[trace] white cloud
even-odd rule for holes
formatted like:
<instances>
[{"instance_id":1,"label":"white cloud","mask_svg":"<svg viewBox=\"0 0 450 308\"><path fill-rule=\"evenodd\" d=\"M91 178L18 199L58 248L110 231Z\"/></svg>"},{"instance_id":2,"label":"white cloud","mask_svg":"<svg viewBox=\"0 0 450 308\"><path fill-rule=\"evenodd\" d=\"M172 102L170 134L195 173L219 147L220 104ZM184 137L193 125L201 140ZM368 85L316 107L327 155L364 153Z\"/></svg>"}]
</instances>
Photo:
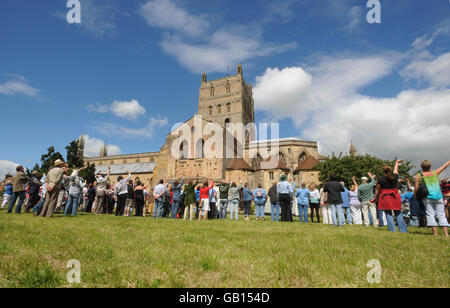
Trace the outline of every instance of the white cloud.
<instances>
[{"instance_id":1,"label":"white cloud","mask_svg":"<svg viewBox=\"0 0 450 308\"><path fill-rule=\"evenodd\" d=\"M411 79L415 79L427 82L434 86L440 87L444 86L450 86L450 52L434 58L429 55L426 59L416 58L401 71L400 73L402 77L408 80Z\"/></svg>"},{"instance_id":2,"label":"white cloud","mask_svg":"<svg viewBox=\"0 0 450 308\"><path fill-rule=\"evenodd\" d=\"M141 5L140 12L141 15L150 26L168 30L175 30L194 36L202 34L209 27L209 23L204 16L194 16L188 13L185 9L178 6L170 0L153 0Z\"/></svg>"},{"instance_id":3,"label":"white cloud","mask_svg":"<svg viewBox=\"0 0 450 308\"><path fill-rule=\"evenodd\" d=\"M155 129L169 125L168 124L168 118L164 117L151 117L148 122L144 127L140 128L131 128L120 125L114 123L106 122L95 126L94 129L99 133L108 136L120 138L133 139L152 139L155 133ZM168 132L164 132L165 135Z\"/></svg>"},{"instance_id":4,"label":"white cloud","mask_svg":"<svg viewBox=\"0 0 450 308\"><path fill-rule=\"evenodd\" d=\"M133 121L137 120L139 116L146 114L146 110L137 100L133 99L129 101L115 101L110 105L103 105L99 103L91 104L87 106L87 110L91 112L102 113L102 114L110 112L117 116L117 117L129 119Z\"/></svg>"},{"instance_id":5,"label":"white cloud","mask_svg":"<svg viewBox=\"0 0 450 308\"><path fill-rule=\"evenodd\" d=\"M12 77L11 79L2 84L0 82L0 94L8 95L12 96L13 95L23 95L32 97L37 96L40 92L40 90L29 85L24 77L19 75L8 75Z\"/></svg>"},{"instance_id":6,"label":"white cloud","mask_svg":"<svg viewBox=\"0 0 450 308\"><path fill-rule=\"evenodd\" d=\"M362 88L391 73L395 68L401 58L386 54L369 57L350 57L338 59L324 59L313 67L294 67L283 69L267 69L263 75L256 78L255 95L256 108L265 111L278 118L289 117L306 138L320 141L321 151L325 154L348 152L351 139L356 144L360 152L373 154L388 159L399 157L412 161L418 166L421 160L430 159L436 166L448 160L448 146L445 141L445 136L450 129L447 112L450 106L450 90L433 88L418 90L403 90L396 97L378 98L360 94Z\"/></svg>"},{"instance_id":7,"label":"white cloud","mask_svg":"<svg viewBox=\"0 0 450 308\"><path fill-rule=\"evenodd\" d=\"M20 164L15 163L11 161L5 160L0 160L0 181L3 181L6 175L9 174L13 176L14 176L16 172L16 167Z\"/></svg>"},{"instance_id":8,"label":"white cloud","mask_svg":"<svg viewBox=\"0 0 450 308\"><path fill-rule=\"evenodd\" d=\"M118 117L124 118L128 118L132 120L136 120L139 116L145 114L146 111L144 107L140 105L139 101L132 99L134 100L128 101L114 101L112 105L111 106L111 111Z\"/></svg>"},{"instance_id":9,"label":"white cloud","mask_svg":"<svg viewBox=\"0 0 450 308\"><path fill-rule=\"evenodd\" d=\"M268 43L263 41L261 28L257 26L227 25L220 28L213 28L205 16L195 16L171 0L151 0L141 6L140 13L150 26L173 32L164 32L161 47L166 53L175 57L180 64L195 73L208 72L226 72L228 66L233 66L259 57L263 57L283 52L296 46L296 43Z\"/></svg>"},{"instance_id":10,"label":"white cloud","mask_svg":"<svg viewBox=\"0 0 450 308\"><path fill-rule=\"evenodd\" d=\"M105 141L99 139L93 138L88 135L85 135L85 156L88 157L98 157L100 153L101 148L105 145ZM115 145L108 145L108 155L118 155L122 153L122 151L119 146Z\"/></svg>"},{"instance_id":11,"label":"white cloud","mask_svg":"<svg viewBox=\"0 0 450 308\"><path fill-rule=\"evenodd\" d=\"M348 13L348 17L350 21L346 27L346 29L350 31L354 31L361 23L365 15L361 6L354 6L349 9Z\"/></svg>"},{"instance_id":12,"label":"white cloud","mask_svg":"<svg viewBox=\"0 0 450 308\"><path fill-rule=\"evenodd\" d=\"M108 105L103 105L97 102L95 104L91 104L87 106L88 111L92 112L103 113L108 113L110 110L110 106Z\"/></svg>"},{"instance_id":13,"label":"white cloud","mask_svg":"<svg viewBox=\"0 0 450 308\"><path fill-rule=\"evenodd\" d=\"M436 38L441 35L449 35L450 33L450 20L446 20L446 21L432 33L430 34L426 34L418 38L412 43L412 47L416 50L422 50L432 45Z\"/></svg>"}]
</instances>

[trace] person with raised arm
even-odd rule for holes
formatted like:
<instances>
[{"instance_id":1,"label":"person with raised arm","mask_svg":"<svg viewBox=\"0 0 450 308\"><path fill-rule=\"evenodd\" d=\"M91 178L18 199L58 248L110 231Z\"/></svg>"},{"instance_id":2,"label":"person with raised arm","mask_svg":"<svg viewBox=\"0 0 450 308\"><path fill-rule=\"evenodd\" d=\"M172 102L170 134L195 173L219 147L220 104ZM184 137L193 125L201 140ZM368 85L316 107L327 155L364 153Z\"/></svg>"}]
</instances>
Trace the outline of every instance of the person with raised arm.
<instances>
[{"instance_id":1,"label":"person with raised arm","mask_svg":"<svg viewBox=\"0 0 450 308\"><path fill-rule=\"evenodd\" d=\"M171 217L172 219L176 219L177 215L177 213L181 205L182 197L182 188L184 184L185 179L182 179L181 183L177 180L173 180L172 183L172 188L173 192L171 210Z\"/></svg>"},{"instance_id":2,"label":"person with raised arm","mask_svg":"<svg viewBox=\"0 0 450 308\"><path fill-rule=\"evenodd\" d=\"M198 220L200 221L203 217L203 220L207 220L210 209L209 191L214 188L214 182L210 176L209 180L204 182L203 186L200 190L200 199L199 197L200 206L199 204L200 211ZM208 183L210 183L209 187Z\"/></svg>"},{"instance_id":3,"label":"person with raised arm","mask_svg":"<svg viewBox=\"0 0 450 308\"><path fill-rule=\"evenodd\" d=\"M392 214L394 211L399 231L402 233L408 233L408 229L403 219L401 197L398 190L399 166L404 160L397 160L394 167L394 171L390 166L384 166L383 171L384 175L378 181L376 191L376 199L378 199L378 208L385 213L388 226L388 229L392 232L397 232Z\"/></svg>"},{"instance_id":4,"label":"person with raised arm","mask_svg":"<svg viewBox=\"0 0 450 308\"><path fill-rule=\"evenodd\" d=\"M439 224L443 229L445 237L448 237L448 230L449 224L445 214L445 209L443 195L439 183L439 176L450 164L450 160L439 168L433 171L431 169L431 164L427 159L421 163L422 175L417 173L415 180L415 195L418 191L422 178L428 191L428 195L422 200L426 208L427 222L428 227L432 228L434 236L438 236L436 217L437 217Z\"/></svg>"},{"instance_id":5,"label":"person with raised arm","mask_svg":"<svg viewBox=\"0 0 450 308\"><path fill-rule=\"evenodd\" d=\"M128 189L128 181L131 180L131 175L130 171L127 171L128 175L128 176L125 180L122 176L118 176L117 183L114 191L115 201L117 202L115 216L123 216L124 214L125 204L127 199Z\"/></svg>"},{"instance_id":6,"label":"person with raised arm","mask_svg":"<svg viewBox=\"0 0 450 308\"><path fill-rule=\"evenodd\" d=\"M198 173L195 181L191 179L185 186L184 189L184 196L185 194L184 202L185 206L184 215L184 220L188 219L188 216L191 221L193 221L196 213L197 208L196 207L196 202L195 187L199 184L198 177Z\"/></svg>"},{"instance_id":7,"label":"person with raised arm","mask_svg":"<svg viewBox=\"0 0 450 308\"><path fill-rule=\"evenodd\" d=\"M352 184L350 187L349 195L350 203L350 210L352 218L353 224L358 225L362 225L362 218L361 203L358 196L359 195L358 188L358 184L356 180L356 177L352 177L353 186Z\"/></svg>"},{"instance_id":8,"label":"person with raised arm","mask_svg":"<svg viewBox=\"0 0 450 308\"><path fill-rule=\"evenodd\" d=\"M136 183L136 187L134 188L135 196L135 215L133 216L139 217L143 217L143 212L145 200L144 192L148 187L150 185L151 179L149 178L145 187L139 179Z\"/></svg>"}]
</instances>

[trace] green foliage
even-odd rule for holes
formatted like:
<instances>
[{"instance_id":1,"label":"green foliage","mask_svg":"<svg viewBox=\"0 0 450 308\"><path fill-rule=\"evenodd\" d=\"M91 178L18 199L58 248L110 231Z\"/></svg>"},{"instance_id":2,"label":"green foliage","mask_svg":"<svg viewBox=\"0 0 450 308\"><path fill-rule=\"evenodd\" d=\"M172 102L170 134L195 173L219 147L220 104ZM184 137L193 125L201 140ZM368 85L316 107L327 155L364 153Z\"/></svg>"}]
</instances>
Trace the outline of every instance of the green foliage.
<instances>
[{"instance_id":1,"label":"green foliage","mask_svg":"<svg viewBox=\"0 0 450 308\"><path fill-rule=\"evenodd\" d=\"M81 171L79 175L89 183L93 183L95 180L95 173L96 169L95 168L95 164L88 164L87 168Z\"/></svg>"},{"instance_id":2,"label":"green foliage","mask_svg":"<svg viewBox=\"0 0 450 308\"><path fill-rule=\"evenodd\" d=\"M84 165L84 161L82 157L79 157L78 152L78 141L74 140L67 146L65 148L67 152L67 163L69 167L70 170L82 168Z\"/></svg>"},{"instance_id":3,"label":"green foliage","mask_svg":"<svg viewBox=\"0 0 450 308\"><path fill-rule=\"evenodd\" d=\"M47 153L42 155L41 158L41 165L40 170L41 174L47 174L48 171L57 159L65 160L64 159L60 152L55 152L55 148L52 146L48 148Z\"/></svg>"},{"instance_id":4,"label":"green foliage","mask_svg":"<svg viewBox=\"0 0 450 308\"><path fill-rule=\"evenodd\" d=\"M330 174L333 173L337 176L340 181L344 181L348 185L352 183L352 177L354 176L358 179L364 176L369 172L377 176L377 178L381 177L383 174L382 170L383 166L388 165L394 167L396 159L391 161L387 160L383 160L374 156L368 155L352 157L354 156L343 156L341 155L338 157L333 154L331 158L323 162L320 162L315 168L315 170L319 170L320 174L319 178L322 183L326 182L329 178ZM399 176L412 179L410 172L413 167L408 160L399 166Z\"/></svg>"}]
</instances>

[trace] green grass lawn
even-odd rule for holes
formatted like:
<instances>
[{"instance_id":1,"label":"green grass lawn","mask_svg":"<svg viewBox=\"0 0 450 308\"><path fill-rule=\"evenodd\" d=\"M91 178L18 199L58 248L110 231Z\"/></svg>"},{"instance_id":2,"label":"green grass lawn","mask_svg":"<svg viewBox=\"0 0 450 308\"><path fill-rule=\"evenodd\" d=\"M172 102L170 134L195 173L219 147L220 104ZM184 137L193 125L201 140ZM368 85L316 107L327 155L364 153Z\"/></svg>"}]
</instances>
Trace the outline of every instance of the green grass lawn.
<instances>
[{"instance_id":1,"label":"green grass lawn","mask_svg":"<svg viewBox=\"0 0 450 308\"><path fill-rule=\"evenodd\" d=\"M81 284L72 287L191 287L195 288L228 287L387 287L449 287L449 240L442 237L434 238L429 230L410 229L410 234L391 233L382 228L378 229L359 226L349 226L337 228L320 224L281 223L248 221L224 221L190 222L144 218L84 215L74 218L65 218L60 215L50 219L42 219L28 214L8 215L3 209L0 213L0 287L71 287L66 280L68 260L76 259L81 262ZM369 284L366 279L369 269L366 265L371 258L379 260L383 269L380 284Z\"/></svg>"}]
</instances>

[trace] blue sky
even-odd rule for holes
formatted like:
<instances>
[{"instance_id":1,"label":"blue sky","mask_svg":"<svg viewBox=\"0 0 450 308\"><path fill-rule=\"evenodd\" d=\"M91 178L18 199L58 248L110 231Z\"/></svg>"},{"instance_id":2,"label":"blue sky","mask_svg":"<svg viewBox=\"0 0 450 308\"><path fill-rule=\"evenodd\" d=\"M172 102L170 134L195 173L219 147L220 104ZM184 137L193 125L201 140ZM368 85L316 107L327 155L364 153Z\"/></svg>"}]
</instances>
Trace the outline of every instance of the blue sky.
<instances>
[{"instance_id":1,"label":"blue sky","mask_svg":"<svg viewBox=\"0 0 450 308\"><path fill-rule=\"evenodd\" d=\"M64 153L64 147L83 132L89 136L89 152L97 154L103 141L108 143L113 154L158 151L172 126L191 117L197 109L201 72L206 71L209 79L221 77L227 73L234 74L238 63L244 64L244 78L255 86L256 121L279 120L281 137L294 136L319 142L323 154L346 152L352 139L359 150L388 158L401 157L415 162L427 158L438 164L448 160L448 146L442 141L450 128L448 118L450 95L450 3L446 0L417 1L397 0L381 0L381 24L369 24L366 20L366 0L327 1L323 0L242 1L208 0L185 1L173 0L81 0L81 25L66 23L66 0L30 1L26 0L0 1L0 97L3 131L0 172L11 169L15 163L32 167L51 144Z\"/></svg>"}]
</instances>

